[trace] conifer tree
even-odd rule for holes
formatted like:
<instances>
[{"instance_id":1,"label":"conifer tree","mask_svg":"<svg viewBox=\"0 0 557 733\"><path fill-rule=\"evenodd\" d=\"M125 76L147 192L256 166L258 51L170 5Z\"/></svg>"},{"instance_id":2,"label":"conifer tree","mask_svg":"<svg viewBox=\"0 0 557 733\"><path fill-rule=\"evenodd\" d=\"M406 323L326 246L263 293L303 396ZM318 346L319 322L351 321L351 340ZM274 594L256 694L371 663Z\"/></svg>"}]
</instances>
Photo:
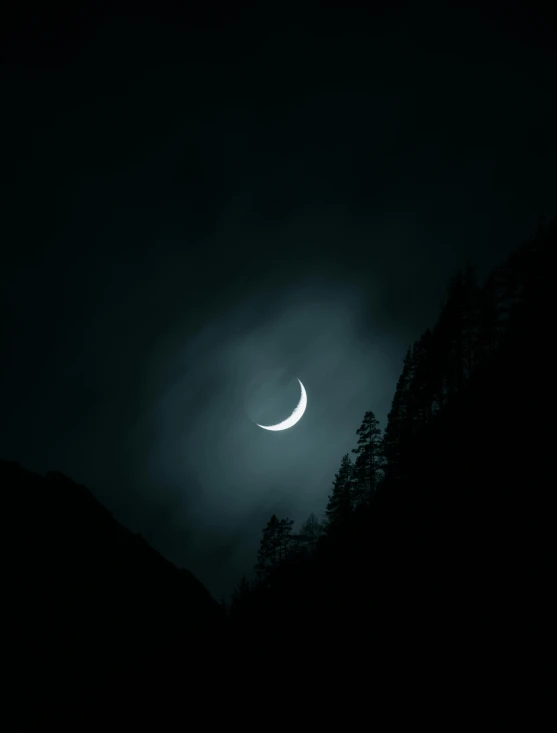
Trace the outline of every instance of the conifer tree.
<instances>
[{"instance_id":1,"label":"conifer tree","mask_svg":"<svg viewBox=\"0 0 557 733\"><path fill-rule=\"evenodd\" d=\"M433 405L436 397L436 385L434 365L433 338L432 332L428 329L413 346L412 353L412 358L414 365L413 383L409 389L410 397L410 411L415 428L429 422L432 416L434 409Z\"/></svg>"},{"instance_id":2,"label":"conifer tree","mask_svg":"<svg viewBox=\"0 0 557 733\"><path fill-rule=\"evenodd\" d=\"M286 560L293 545L292 528L294 521L287 518L279 519L277 530L277 534L278 556L279 562Z\"/></svg>"},{"instance_id":3,"label":"conifer tree","mask_svg":"<svg viewBox=\"0 0 557 733\"><path fill-rule=\"evenodd\" d=\"M320 537L323 535L323 526L318 520L315 514L311 513L307 519L302 524L299 531L296 536L298 549L309 553L314 552Z\"/></svg>"},{"instance_id":4,"label":"conifer tree","mask_svg":"<svg viewBox=\"0 0 557 733\"><path fill-rule=\"evenodd\" d=\"M378 421L373 412L367 411L360 427L357 431L358 437L358 447L351 451L356 454L353 476L353 485L352 496L354 508L371 500L375 493L379 477L381 448L381 432Z\"/></svg>"},{"instance_id":5,"label":"conifer tree","mask_svg":"<svg viewBox=\"0 0 557 733\"><path fill-rule=\"evenodd\" d=\"M333 482L333 491L329 498L326 510L327 524L328 528L344 523L351 514L352 510L352 487L354 466L350 458L349 454L345 454L342 459L339 471L335 474L335 478Z\"/></svg>"},{"instance_id":6,"label":"conifer tree","mask_svg":"<svg viewBox=\"0 0 557 733\"><path fill-rule=\"evenodd\" d=\"M249 597L252 588L250 583L244 575L243 575L240 581L233 591L230 604L227 611L232 615L236 615L246 603ZM226 610L226 605L223 598L223 606Z\"/></svg>"},{"instance_id":7,"label":"conifer tree","mask_svg":"<svg viewBox=\"0 0 557 733\"><path fill-rule=\"evenodd\" d=\"M280 556L280 549L281 539L279 529L279 521L274 513L262 531L263 535L261 539L257 557L257 563L255 569L257 581L263 584L266 584L271 574L276 568L279 562Z\"/></svg>"},{"instance_id":8,"label":"conifer tree","mask_svg":"<svg viewBox=\"0 0 557 733\"><path fill-rule=\"evenodd\" d=\"M412 349L408 349L404 359L402 372L398 380L390 411L388 415L386 427L382 442L382 452L386 462L385 469L386 477L390 479L399 477L402 447L409 433L410 397L410 388L413 382L414 374L414 367Z\"/></svg>"}]
</instances>

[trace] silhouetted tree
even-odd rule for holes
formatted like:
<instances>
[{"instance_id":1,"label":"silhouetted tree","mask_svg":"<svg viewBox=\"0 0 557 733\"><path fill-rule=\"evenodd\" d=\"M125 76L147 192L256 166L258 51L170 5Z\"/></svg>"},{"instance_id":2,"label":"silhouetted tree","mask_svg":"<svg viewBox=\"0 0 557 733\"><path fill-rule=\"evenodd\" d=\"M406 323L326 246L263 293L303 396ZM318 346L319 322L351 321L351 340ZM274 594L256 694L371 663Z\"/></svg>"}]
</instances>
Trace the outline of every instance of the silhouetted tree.
<instances>
[{"instance_id":1,"label":"silhouetted tree","mask_svg":"<svg viewBox=\"0 0 557 733\"><path fill-rule=\"evenodd\" d=\"M362 620L374 633L375 654L388 628L391 639L405 633L402 649L424 638L424 627L444 650L446 643L467 645L487 630L490 638L511 607L518 582L528 599L537 583L529 582L539 559L549 557L551 552L532 549L552 536L537 529L551 458L551 436L537 416L545 409L547 394L535 382L549 382L551 342L547 319L553 299L551 267L557 242L557 219L490 272L483 286L478 286L471 264L451 280L446 302L434 327L423 334L406 353L382 441L370 428L374 423L373 412L366 413L360 430L355 465L344 455L327 504L324 542L317 542L321 531L314 515L294 534L275 517L267 524L259 557L261 574L291 551L293 562L282 565L271 593L260 592L262 627L300 628L317 617L326 617L331 630L339 630L340 644L344 649L346 624ZM372 482L369 445L373 441L384 466L383 492L370 511L354 511ZM484 622L485 616L468 612L479 602L493 615L494 623ZM421 599L410 616L406 610L412 597ZM517 402L516 388L521 382L528 385ZM273 535L285 533L287 550ZM523 423L530 425L526 434L515 427ZM390 639L386 650L388 659L393 655ZM525 532L518 542L516 528Z\"/></svg>"},{"instance_id":2,"label":"silhouetted tree","mask_svg":"<svg viewBox=\"0 0 557 733\"><path fill-rule=\"evenodd\" d=\"M311 552L315 551L317 544L325 529L313 512L309 516L301 526L299 531L296 535L297 544L297 548L303 551L311 553Z\"/></svg>"},{"instance_id":3,"label":"silhouetted tree","mask_svg":"<svg viewBox=\"0 0 557 733\"><path fill-rule=\"evenodd\" d=\"M286 560L292 547L292 528L294 521L287 518L279 519L277 530L277 539L279 554L279 562Z\"/></svg>"},{"instance_id":4,"label":"silhouetted tree","mask_svg":"<svg viewBox=\"0 0 557 733\"><path fill-rule=\"evenodd\" d=\"M274 513L262 531L263 533L260 543L255 570L258 582L264 584L268 581L269 577L278 564L280 557L280 549L281 539L279 531L279 521Z\"/></svg>"},{"instance_id":5,"label":"silhouetted tree","mask_svg":"<svg viewBox=\"0 0 557 733\"><path fill-rule=\"evenodd\" d=\"M351 450L356 456L353 474L352 499L353 506L356 507L371 500L376 490L378 481L381 462L381 432L378 421L373 412L367 410L361 425L357 430L358 440L358 448Z\"/></svg>"},{"instance_id":6,"label":"silhouetted tree","mask_svg":"<svg viewBox=\"0 0 557 733\"><path fill-rule=\"evenodd\" d=\"M432 332L428 329L413 346L412 353L412 359L414 366L413 383L409 387L409 410L413 423L413 429L429 422L438 407L438 396L437 392L438 382L435 371L434 356L434 340Z\"/></svg>"},{"instance_id":7,"label":"silhouetted tree","mask_svg":"<svg viewBox=\"0 0 557 733\"><path fill-rule=\"evenodd\" d=\"M385 472L387 480L396 480L400 478L401 454L405 440L409 431L408 427L410 411L410 388L413 382L414 368L412 349L408 349L404 359L402 372L398 380L390 411L388 415L386 427L382 442L382 451L386 462Z\"/></svg>"},{"instance_id":8,"label":"silhouetted tree","mask_svg":"<svg viewBox=\"0 0 557 733\"><path fill-rule=\"evenodd\" d=\"M347 520L352 512L352 496L353 474L354 467L349 454L345 454L342 459L339 471L335 474L335 478L333 482L333 491L329 498L326 510L327 526L330 527L341 524Z\"/></svg>"},{"instance_id":9,"label":"silhouetted tree","mask_svg":"<svg viewBox=\"0 0 557 733\"><path fill-rule=\"evenodd\" d=\"M241 612L249 599L252 587L244 574L238 584L235 588L234 588L228 610L230 615L233 616Z\"/></svg>"}]
</instances>

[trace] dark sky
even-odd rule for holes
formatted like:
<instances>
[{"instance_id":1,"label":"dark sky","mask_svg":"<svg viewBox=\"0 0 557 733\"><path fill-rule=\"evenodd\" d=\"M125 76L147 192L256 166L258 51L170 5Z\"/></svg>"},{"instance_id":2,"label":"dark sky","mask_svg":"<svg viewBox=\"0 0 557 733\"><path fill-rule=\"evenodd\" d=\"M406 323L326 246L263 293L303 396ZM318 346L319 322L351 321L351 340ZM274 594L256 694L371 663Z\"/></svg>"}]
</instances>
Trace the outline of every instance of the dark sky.
<instances>
[{"instance_id":1,"label":"dark sky","mask_svg":"<svg viewBox=\"0 0 557 733\"><path fill-rule=\"evenodd\" d=\"M547 22L514 6L504 17L486 10L415 4L412 11L398 5L372 11L319 9L317 3L291 16L268 8L193 16L114 18L74 16L16 18L2 29L0 336L0 456L37 471L58 470L87 485L121 522L141 533L170 560L193 571L216 597L229 592L254 562L262 527L274 511L302 522L312 510L321 516L342 455L354 447L364 410L372 409L384 426L406 348L437 318L450 275L470 257L484 273L533 232L539 213L554 212L557 199L556 63ZM296 376L307 386L308 410L298 425L281 433L260 430L252 420L278 422L294 408L299 396Z\"/></svg>"}]
</instances>

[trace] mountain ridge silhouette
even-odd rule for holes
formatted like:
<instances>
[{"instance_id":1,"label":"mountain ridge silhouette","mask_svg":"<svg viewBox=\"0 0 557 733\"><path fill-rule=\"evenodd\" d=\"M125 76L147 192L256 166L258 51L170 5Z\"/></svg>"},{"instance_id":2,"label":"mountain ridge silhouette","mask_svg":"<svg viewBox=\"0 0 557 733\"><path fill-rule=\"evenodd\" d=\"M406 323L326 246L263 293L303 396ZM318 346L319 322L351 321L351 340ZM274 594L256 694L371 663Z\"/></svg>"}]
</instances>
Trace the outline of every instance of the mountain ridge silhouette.
<instances>
[{"instance_id":1,"label":"mountain ridge silhouette","mask_svg":"<svg viewBox=\"0 0 557 733\"><path fill-rule=\"evenodd\" d=\"M122 526L88 488L55 470L43 476L21 467L18 462L0 460L0 477L5 515L4 532L8 549L5 558L4 588L8 615L5 663L17 688L36 690L51 699L53 688L78 696L95 691L122 695L124 690L171 685L173 670L179 665L183 681L197 678L212 661L212 651L222 642L223 610L193 573L168 561L141 536Z\"/></svg>"}]
</instances>

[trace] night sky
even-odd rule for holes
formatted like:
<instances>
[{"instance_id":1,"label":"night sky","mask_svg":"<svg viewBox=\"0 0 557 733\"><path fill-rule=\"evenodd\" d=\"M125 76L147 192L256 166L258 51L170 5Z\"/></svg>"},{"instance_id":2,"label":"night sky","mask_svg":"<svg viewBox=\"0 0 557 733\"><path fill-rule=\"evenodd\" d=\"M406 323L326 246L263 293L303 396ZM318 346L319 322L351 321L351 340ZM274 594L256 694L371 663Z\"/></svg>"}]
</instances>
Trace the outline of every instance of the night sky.
<instances>
[{"instance_id":1,"label":"night sky","mask_svg":"<svg viewBox=\"0 0 557 733\"><path fill-rule=\"evenodd\" d=\"M103 18L85 15L16 19L2 29L2 167L0 290L0 457L41 473L57 469L89 487L121 523L142 535L168 559L194 572L216 598L229 594L243 573L251 574L263 526L273 512L301 523L312 511L321 517L343 454L353 449L365 410L373 410L384 428L405 351L436 320L451 275L471 257L482 276L534 231L540 214L554 212L557 195L556 53L550 49L548 24L532 16L419 5L369 11L321 9L315 4L292 15L246 9L195 16ZM284 420L299 400L298 376L307 388L308 408L300 423L285 432L268 432L255 426Z\"/></svg>"}]
</instances>

